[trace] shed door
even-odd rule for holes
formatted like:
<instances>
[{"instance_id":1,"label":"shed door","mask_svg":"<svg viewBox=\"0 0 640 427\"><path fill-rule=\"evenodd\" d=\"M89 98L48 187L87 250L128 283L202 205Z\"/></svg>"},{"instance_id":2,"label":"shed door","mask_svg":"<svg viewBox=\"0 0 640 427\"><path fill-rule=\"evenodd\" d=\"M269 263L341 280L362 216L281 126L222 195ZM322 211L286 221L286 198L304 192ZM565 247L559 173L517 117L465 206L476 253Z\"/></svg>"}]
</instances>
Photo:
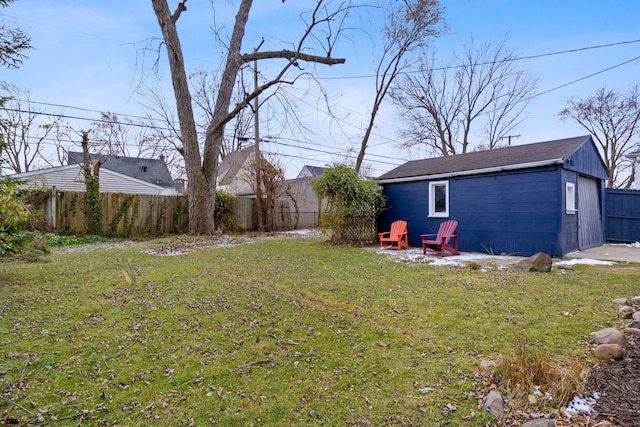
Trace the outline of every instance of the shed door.
<instances>
[{"instance_id":1,"label":"shed door","mask_svg":"<svg viewBox=\"0 0 640 427\"><path fill-rule=\"evenodd\" d=\"M604 242L604 235L602 221L602 216L600 206L600 200L598 188L598 182L595 180L579 176L578 181L578 246L580 250L602 245Z\"/></svg>"}]
</instances>

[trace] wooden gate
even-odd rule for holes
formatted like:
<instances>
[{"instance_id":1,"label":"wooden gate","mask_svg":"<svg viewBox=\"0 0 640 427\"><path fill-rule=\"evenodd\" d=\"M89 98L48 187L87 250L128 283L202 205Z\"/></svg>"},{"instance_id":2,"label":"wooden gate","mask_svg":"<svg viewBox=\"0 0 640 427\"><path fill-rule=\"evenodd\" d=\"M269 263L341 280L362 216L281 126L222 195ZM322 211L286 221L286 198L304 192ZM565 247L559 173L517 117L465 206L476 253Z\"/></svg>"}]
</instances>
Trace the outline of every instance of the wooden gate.
<instances>
[{"instance_id":1,"label":"wooden gate","mask_svg":"<svg viewBox=\"0 0 640 427\"><path fill-rule=\"evenodd\" d=\"M588 178L580 176L578 180L578 246L580 250L598 246L604 244L604 233L599 192L598 185L598 181Z\"/></svg>"},{"instance_id":2,"label":"wooden gate","mask_svg":"<svg viewBox=\"0 0 640 427\"><path fill-rule=\"evenodd\" d=\"M640 190L606 189L606 206L605 210L606 216L606 238L608 242L629 243L640 242Z\"/></svg>"}]
</instances>

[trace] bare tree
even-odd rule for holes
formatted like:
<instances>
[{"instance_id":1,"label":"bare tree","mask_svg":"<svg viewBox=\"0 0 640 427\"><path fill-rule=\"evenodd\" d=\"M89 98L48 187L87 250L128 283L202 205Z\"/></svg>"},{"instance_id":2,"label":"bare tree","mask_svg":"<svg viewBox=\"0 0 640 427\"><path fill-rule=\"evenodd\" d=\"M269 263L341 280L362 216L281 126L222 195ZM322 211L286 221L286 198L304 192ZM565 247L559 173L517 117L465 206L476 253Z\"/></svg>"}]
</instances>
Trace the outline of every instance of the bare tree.
<instances>
[{"instance_id":1,"label":"bare tree","mask_svg":"<svg viewBox=\"0 0 640 427\"><path fill-rule=\"evenodd\" d=\"M150 157L156 149L152 144L149 144L149 128L143 125L140 125L130 118L120 118L115 113L107 112L102 112L99 120L91 123L91 137L90 148L92 151L107 155L134 157Z\"/></svg>"},{"instance_id":2,"label":"bare tree","mask_svg":"<svg viewBox=\"0 0 640 427\"><path fill-rule=\"evenodd\" d=\"M176 25L182 13L186 11L186 0L180 2L175 11L171 13L166 0L152 0L152 5L162 33L168 56L184 153L188 184L189 216L189 233L194 234L215 234L213 218L218 161L224 139L225 126L231 120L256 97L270 88L284 82L288 72L297 67L304 61L330 65L343 63L344 59L331 58L331 53L336 37L341 33L330 26L350 9L347 4L341 4L333 11L329 10L328 1L317 0L315 8L307 17L307 27L293 50L265 51L241 54L241 47L253 0L240 0L229 44L212 117L207 127L203 148L201 153L189 85L181 46ZM253 60L282 59L284 64L276 76L246 95L240 103L232 107L231 100L238 73L242 66ZM316 44L314 48L321 47L325 48L325 56L307 53L314 49L313 42L323 41L322 45ZM322 28L326 29L323 35L315 33Z\"/></svg>"},{"instance_id":3,"label":"bare tree","mask_svg":"<svg viewBox=\"0 0 640 427\"><path fill-rule=\"evenodd\" d=\"M401 145L407 148L423 147L432 155L450 155L464 153L470 150L473 129L486 141L486 145L489 149L497 147L499 142L521 123L523 113L537 86L537 80L529 77L525 69L517 66L515 54L507 49L504 39L496 44L488 42L475 49L473 39L461 55L454 54L453 60L444 66L436 67L433 55L422 63L417 74L404 76L392 90L392 98L402 111L402 119L407 125L401 134L406 142Z\"/></svg>"},{"instance_id":4,"label":"bare tree","mask_svg":"<svg viewBox=\"0 0 640 427\"><path fill-rule=\"evenodd\" d=\"M4 82L0 82L0 90L6 94L0 105L0 120L2 124L0 128L0 151L3 167L7 167L15 173L27 172L34 169L40 168L49 163L45 150L45 145L54 141L61 122L60 118L44 114L30 102L30 95L28 91L24 91L11 84Z\"/></svg>"},{"instance_id":5,"label":"bare tree","mask_svg":"<svg viewBox=\"0 0 640 427\"><path fill-rule=\"evenodd\" d=\"M383 39L382 52L376 68L375 87L375 95L367 126L361 142L354 169L359 172L362 165L368 144L380 107L396 77L411 66L415 61L414 53L425 49L430 39L440 34L442 30L442 20L443 6L436 0L404 0L388 2L385 23L382 30Z\"/></svg>"},{"instance_id":6,"label":"bare tree","mask_svg":"<svg viewBox=\"0 0 640 427\"><path fill-rule=\"evenodd\" d=\"M206 126L212 119L214 112L214 108L213 101L218 90L219 86L219 82L212 73L205 71L199 71L191 76L190 80L194 95L193 100L199 111L200 120L198 120L198 127L202 134L206 134ZM225 128L225 134L220 152L221 160L229 153L242 149L254 124L252 114L250 109L244 108L229 123ZM240 103L249 91L245 86L244 80L241 75L238 79L232 98L232 104Z\"/></svg>"},{"instance_id":7,"label":"bare tree","mask_svg":"<svg viewBox=\"0 0 640 427\"><path fill-rule=\"evenodd\" d=\"M638 141L638 126L640 119L640 84L634 84L626 94L620 94L605 88L599 89L596 94L583 99L575 98L568 100L568 106L558 113L562 120L573 119L591 134L596 140L609 172L609 176L607 184L609 188L619 187L630 188L634 178L633 173L627 174L631 165L631 161L625 158L625 154L631 152L634 146Z\"/></svg>"},{"instance_id":8,"label":"bare tree","mask_svg":"<svg viewBox=\"0 0 640 427\"><path fill-rule=\"evenodd\" d=\"M297 201L291 190L290 186L286 181L283 168L274 161L269 161L261 155L252 159L250 167L261 178L257 179L250 179L253 177L248 177L247 182L251 187L256 195L259 212L258 217L259 222L258 227L258 231L273 231L274 217L277 210L278 201L284 199L292 202L294 207L295 221L293 228L297 227L299 216L299 211L297 205Z\"/></svg>"},{"instance_id":9,"label":"bare tree","mask_svg":"<svg viewBox=\"0 0 640 427\"><path fill-rule=\"evenodd\" d=\"M146 109L147 124L150 128L150 139L158 146L162 147L162 153L165 157L165 161L173 177L184 179L186 175L183 156L183 145L176 114L167 101L162 92L158 87L150 87L140 93L146 101L142 106Z\"/></svg>"},{"instance_id":10,"label":"bare tree","mask_svg":"<svg viewBox=\"0 0 640 427\"><path fill-rule=\"evenodd\" d=\"M162 124L158 125L157 121L151 118L134 120L128 117L121 118L114 113L108 112L103 112L99 121L92 122L90 147L93 152L109 155L161 159L166 163L173 177L179 178L184 176L184 169L180 152L176 151L175 140L176 136L171 125L168 120L160 119ZM168 109L162 112L167 113Z\"/></svg>"},{"instance_id":11,"label":"bare tree","mask_svg":"<svg viewBox=\"0 0 640 427\"><path fill-rule=\"evenodd\" d=\"M26 56L23 52L31 48L31 40L22 29L17 28L13 28L4 23L0 23L0 67L12 69L18 68L22 63ZM6 7L15 0L0 0L0 7Z\"/></svg>"}]
</instances>

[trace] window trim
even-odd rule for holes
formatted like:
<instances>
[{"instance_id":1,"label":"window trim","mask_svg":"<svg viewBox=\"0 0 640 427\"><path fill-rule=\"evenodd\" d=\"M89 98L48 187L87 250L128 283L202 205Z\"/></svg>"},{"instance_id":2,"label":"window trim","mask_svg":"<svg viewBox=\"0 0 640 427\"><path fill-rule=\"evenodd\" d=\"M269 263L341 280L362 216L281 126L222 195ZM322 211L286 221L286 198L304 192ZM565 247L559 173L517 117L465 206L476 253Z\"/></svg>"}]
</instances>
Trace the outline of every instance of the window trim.
<instances>
[{"instance_id":1,"label":"window trim","mask_svg":"<svg viewBox=\"0 0 640 427\"><path fill-rule=\"evenodd\" d=\"M566 214L572 215L577 213L576 202L576 184L571 182L565 182L565 210Z\"/></svg>"},{"instance_id":2,"label":"window trim","mask_svg":"<svg viewBox=\"0 0 640 427\"><path fill-rule=\"evenodd\" d=\"M449 181L433 181L429 183L428 191L429 189L429 198L428 202L429 208L429 217L440 218L449 218ZM436 212L435 208L436 202L435 198L436 194L435 188L440 186L444 186L445 192L445 212Z\"/></svg>"}]
</instances>

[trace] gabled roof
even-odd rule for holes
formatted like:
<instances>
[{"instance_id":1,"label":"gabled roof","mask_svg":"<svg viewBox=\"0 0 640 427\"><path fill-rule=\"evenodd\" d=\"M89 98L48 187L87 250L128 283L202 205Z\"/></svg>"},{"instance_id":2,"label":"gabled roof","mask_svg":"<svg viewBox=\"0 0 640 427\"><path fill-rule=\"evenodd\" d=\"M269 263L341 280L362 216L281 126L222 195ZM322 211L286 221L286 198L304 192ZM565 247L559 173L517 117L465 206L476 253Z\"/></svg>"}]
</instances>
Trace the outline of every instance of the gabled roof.
<instances>
[{"instance_id":1,"label":"gabled roof","mask_svg":"<svg viewBox=\"0 0 640 427\"><path fill-rule=\"evenodd\" d=\"M139 180L163 187L175 187L175 184L167 167L164 161L160 159L137 158L121 156L115 156L99 154L90 154L91 161L96 160L102 162L101 167L123 175L129 176ZM84 160L83 152L68 152L68 164L82 164Z\"/></svg>"},{"instance_id":2,"label":"gabled roof","mask_svg":"<svg viewBox=\"0 0 640 427\"><path fill-rule=\"evenodd\" d=\"M220 185L229 185L233 180L246 162L255 151L255 147L252 145L243 149L232 152L226 155L219 165L218 172L218 176L220 179Z\"/></svg>"},{"instance_id":3,"label":"gabled roof","mask_svg":"<svg viewBox=\"0 0 640 427\"><path fill-rule=\"evenodd\" d=\"M410 161L376 178L382 182L387 182L423 179L436 176L445 176L466 175L494 171L520 169L562 163L564 159L576 150L580 146L592 137L588 135L577 137L494 149L449 156Z\"/></svg>"},{"instance_id":4,"label":"gabled roof","mask_svg":"<svg viewBox=\"0 0 640 427\"><path fill-rule=\"evenodd\" d=\"M315 166L305 165L301 170L298 175L297 178L309 177L309 176L314 177L318 177L322 176L324 172L327 168L323 167Z\"/></svg>"}]
</instances>

